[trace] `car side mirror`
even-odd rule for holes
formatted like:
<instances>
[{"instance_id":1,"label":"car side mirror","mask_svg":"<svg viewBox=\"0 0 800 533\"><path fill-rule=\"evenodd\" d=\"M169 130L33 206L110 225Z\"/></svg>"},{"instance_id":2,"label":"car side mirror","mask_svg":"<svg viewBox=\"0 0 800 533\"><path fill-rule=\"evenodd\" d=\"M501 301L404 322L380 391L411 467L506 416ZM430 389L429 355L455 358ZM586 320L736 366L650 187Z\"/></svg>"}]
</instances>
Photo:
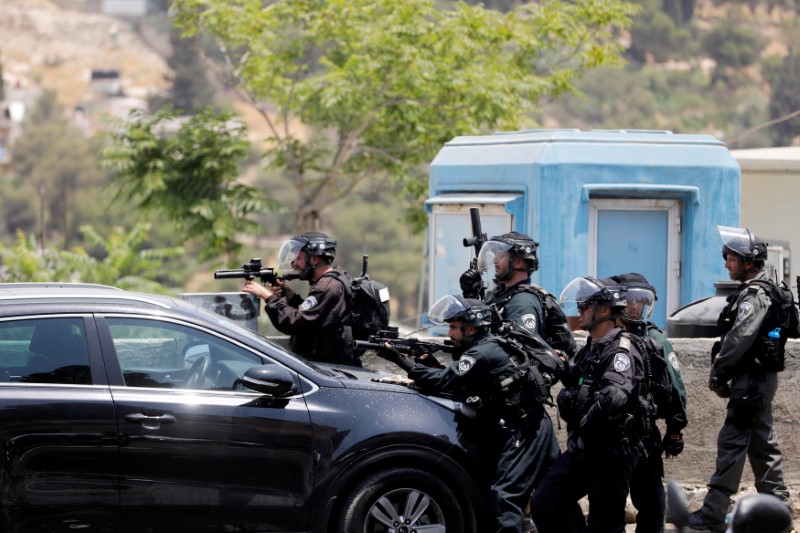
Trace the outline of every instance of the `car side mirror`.
<instances>
[{"instance_id":1,"label":"car side mirror","mask_svg":"<svg viewBox=\"0 0 800 533\"><path fill-rule=\"evenodd\" d=\"M296 384L293 375L285 368L276 364L268 364L249 368L245 373L242 379L242 385L252 390L256 391L274 398L282 398L294 394L297 390Z\"/></svg>"}]
</instances>

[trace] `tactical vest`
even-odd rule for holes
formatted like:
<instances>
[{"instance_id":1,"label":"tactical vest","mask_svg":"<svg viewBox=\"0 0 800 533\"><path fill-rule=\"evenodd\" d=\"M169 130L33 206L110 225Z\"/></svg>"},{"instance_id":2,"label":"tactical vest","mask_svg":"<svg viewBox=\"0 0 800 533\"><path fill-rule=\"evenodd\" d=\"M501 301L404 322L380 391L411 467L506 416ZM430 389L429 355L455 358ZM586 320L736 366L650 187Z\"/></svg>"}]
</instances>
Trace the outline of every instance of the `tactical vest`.
<instances>
[{"instance_id":1,"label":"tactical vest","mask_svg":"<svg viewBox=\"0 0 800 533\"><path fill-rule=\"evenodd\" d=\"M756 339L741 358L735 368L735 372L771 372L782 371L784 367L784 347L786 340L785 334L775 343L771 343L767 333L781 326L786 327L781 321L776 311L776 299L772 292L777 287L771 281L758 279L745 283L726 297L727 304L720 315L717 324L717 329L721 338L720 342L724 342L725 337L731 330L735 322L739 311L738 301L742 291L751 291L755 294L762 287L770 298L770 307L761 325Z\"/></svg>"},{"instance_id":2,"label":"tactical vest","mask_svg":"<svg viewBox=\"0 0 800 533\"><path fill-rule=\"evenodd\" d=\"M515 295L521 292L527 292L535 295L539 300L543 315L542 336L550 346L565 353L572 358L576 352L577 345L571 330L567 324L567 320L556 298L550 293L535 285L524 283L520 283L510 288L504 297L496 303L497 307L502 310Z\"/></svg>"}]
</instances>

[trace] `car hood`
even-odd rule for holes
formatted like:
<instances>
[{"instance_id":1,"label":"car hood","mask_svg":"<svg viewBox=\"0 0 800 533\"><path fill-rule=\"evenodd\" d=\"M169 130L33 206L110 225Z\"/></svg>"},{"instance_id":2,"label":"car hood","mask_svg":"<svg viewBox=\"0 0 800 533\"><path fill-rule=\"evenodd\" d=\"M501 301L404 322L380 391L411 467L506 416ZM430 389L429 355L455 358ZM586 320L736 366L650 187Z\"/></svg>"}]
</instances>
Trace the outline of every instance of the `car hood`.
<instances>
[{"instance_id":1,"label":"car hood","mask_svg":"<svg viewBox=\"0 0 800 533\"><path fill-rule=\"evenodd\" d=\"M460 414L467 418L476 418L476 412L471 407L460 401L451 398L426 394L411 386L412 381L402 374L394 374L386 371L325 363L315 363L316 366L324 368L337 377L345 388L360 390L384 391L394 393L417 394L449 410Z\"/></svg>"}]
</instances>

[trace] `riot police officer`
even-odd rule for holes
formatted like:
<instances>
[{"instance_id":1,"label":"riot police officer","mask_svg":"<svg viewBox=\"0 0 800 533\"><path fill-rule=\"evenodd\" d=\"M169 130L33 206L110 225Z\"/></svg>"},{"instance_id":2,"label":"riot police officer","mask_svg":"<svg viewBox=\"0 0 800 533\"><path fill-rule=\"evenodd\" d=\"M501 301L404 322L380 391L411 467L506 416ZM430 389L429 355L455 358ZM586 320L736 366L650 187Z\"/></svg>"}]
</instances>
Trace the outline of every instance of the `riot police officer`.
<instances>
[{"instance_id":1,"label":"riot police officer","mask_svg":"<svg viewBox=\"0 0 800 533\"><path fill-rule=\"evenodd\" d=\"M539 243L523 233L513 231L492 238L483 243L477 261L477 269L466 270L459 280L464 297L477 298L484 284L487 290L486 301L490 304L494 304L500 312L503 319L510 320L545 339L553 348L568 356L574 355L576 348L575 341L563 315L554 298L543 289L532 284L530 275L538 269L539 263L537 252Z\"/></svg>"},{"instance_id":2,"label":"riot police officer","mask_svg":"<svg viewBox=\"0 0 800 533\"><path fill-rule=\"evenodd\" d=\"M771 300L771 289L775 287L766 274L764 266L767 255L767 243L753 235L749 229L724 226L716 226L722 242L722 254L730 279L742 282L741 286L728 297L728 303L721 313L718 322L721 338L712 350L712 363L708 387L720 397L729 398L726 419L718 435L716 469L708 484L709 490L700 509L690 515L688 525L696 530L725 531L724 520L730 504L730 497L738 491L746 457L750 459L757 492L775 495L788 504L789 494L783 478L782 457L773 426L772 402L778 387L778 378L775 370L766 367L760 363L767 347L767 333L776 326L771 308L776 303Z\"/></svg>"},{"instance_id":3,"label":"riot police officer","mask_svg":"<svg viewBox=\"0 0 800 533\"><path fill-rule=\"evenodd\" d=\"M417 362L405 356L387 344L378 354L399 365L421 390L431 393L448 393L474 407L478 413L479 428L471 428L478 439L482 462L491 481L488 501L493 522L491 531L522 533L525 508L532 490L558 456L558 445L551 422L541 403L519 404L518 396L506 394L502 383L515 373L515 365L496 337L490 333L492 314L491 307L478 300L448 295L435 302L429 312L429 320L435 324L447 324L449 335L456 349L453 362L444 367L425 361Z\"/></svg>"},{"instance_id":4,"label":"riot police officer","mask_svg":"<svg viewBox=\"0 0 800 533\"><path fill-rule=\"evenodd\" d=\"M339 268L332 266L336 251L336 242L324 233L308 232L285 241L278 252L278 269L284 272L293 270L299 273L299 278L309 282L310 288L305 300L280 280L268 288L254 281L247 281L242 290L265 300L265 310L274 326L282 333L290 335L290 347L295 353L315 361L340 363L361 366L353 354L353 340L348 300L343 282L333 275L333 270L346 278L346 273Z\"/></svg>"},{"instance_id":5,"label":"riot police officer","mask_svg":"<svg viewBox=\"0 0 800 533\"><path fill-rule=\"evenodd\" d=\"M532 497L530 509L539 533L567 533L586 530L587 525L577 501L587 494L589 499L588 532L621 533L625 528L625 507L631 473L638 457L639 433L633 412L638 398L638 388L643 378L642 358L625 331L614 324L626 305L624 287L607 280L599 280L589 276L573 279L564 289L560 298L567 314L577 314L580 327L590 333L585 346L579 351L563 381L564 386L557 396L558 411L567 423L568 448L557 460Z\"/></svg>"},{"instance_id":6,"label":"riot police officer","mask_svg":"<svg viewBox=\"0 0 800 533\"><path fill-rule=\"evenodd\" d=\"M645 453L638 461L631 478L630 487L631 501L638 512L636 518L636 533L663 533L665 529L666 496L662 479L664 475L663 451L669 457L675 457L682 452L684 445L682 430L687 426L686 393L679 369L679 363L671 344L661 330L649 320L657 297L656 290L643 275L636 273L626 273L609 277L626 288L626 307L622 312L618 323L629 332L643 358L648 401L653 402L652 419L648 427L649 431L643 438ZM666 421L666 431L662 440L660 429L654 421L659 418Z\"/></svg>"}]
</instances>

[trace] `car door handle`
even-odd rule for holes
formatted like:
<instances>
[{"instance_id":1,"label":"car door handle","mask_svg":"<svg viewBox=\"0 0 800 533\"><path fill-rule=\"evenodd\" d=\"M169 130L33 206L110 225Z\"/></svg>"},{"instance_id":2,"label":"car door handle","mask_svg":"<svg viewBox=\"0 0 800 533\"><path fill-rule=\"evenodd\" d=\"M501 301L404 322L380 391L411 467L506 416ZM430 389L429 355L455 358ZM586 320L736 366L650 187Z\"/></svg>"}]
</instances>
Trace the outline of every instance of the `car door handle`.
<instances>
[{"instance_id":1,"label":"car door handle","mask_svg":"<svg viewBox=\"0 0 800 533\"><path fill-rule=\"evenodd\" d=\"M145 429L160 429L162 425L175 423L177 419L173 416L168 414L156 415L148 415L141 413L133 413L125 416L125 420L129 422L141 424Z\"/></svg>"}]
</instances>

